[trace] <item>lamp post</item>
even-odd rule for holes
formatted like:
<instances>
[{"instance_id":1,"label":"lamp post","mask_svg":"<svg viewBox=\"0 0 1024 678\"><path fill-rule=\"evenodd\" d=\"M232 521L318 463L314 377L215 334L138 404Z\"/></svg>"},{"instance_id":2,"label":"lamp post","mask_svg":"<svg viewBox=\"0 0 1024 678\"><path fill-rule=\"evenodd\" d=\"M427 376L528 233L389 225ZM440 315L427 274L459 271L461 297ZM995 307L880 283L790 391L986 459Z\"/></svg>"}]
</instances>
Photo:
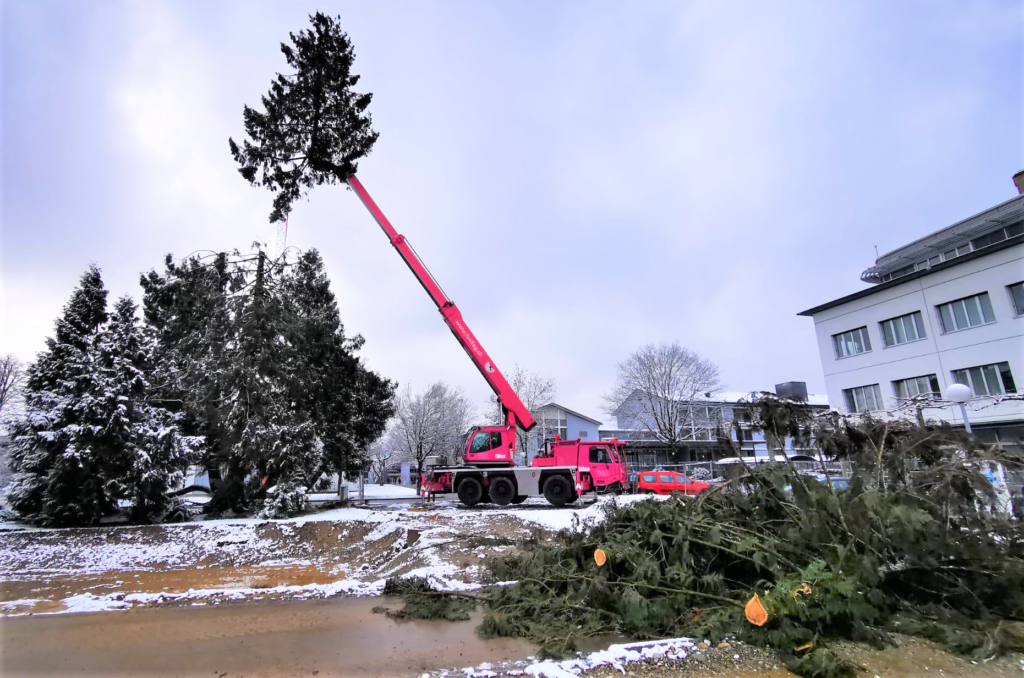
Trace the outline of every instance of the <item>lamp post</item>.
<instances>
[{"instance_id":1,"label":"lamp post","mask_svg":"<svg viewBox=\"0 0 1024 678\"><path fill-rule=\"evenodd\" d=\"M965 427L968 433L972 432L965 405L968 400L973 396L971 388L963 384L955 383L947 388L945 395L948 400L958 403L960 408Z\"/></svg>"},{"instance_id":2,"label":"lamp post","mask_svg":"<svg viewBox=\"0 0 1024 678\"><path fill-rule=\"evenodd\" d=\"M1010 505L1010 497L1005 477L1005 472L1002 464L994 463L994 470L985 474L993 485L997 495L998 509L1001 513L1008 513ZM966 385L954 383L947 388L945 395L947 399L955 403L959 404L966 431L971 434L972 432L965 405L973 395L971 389Z\"/></svg>"}]
</instances>

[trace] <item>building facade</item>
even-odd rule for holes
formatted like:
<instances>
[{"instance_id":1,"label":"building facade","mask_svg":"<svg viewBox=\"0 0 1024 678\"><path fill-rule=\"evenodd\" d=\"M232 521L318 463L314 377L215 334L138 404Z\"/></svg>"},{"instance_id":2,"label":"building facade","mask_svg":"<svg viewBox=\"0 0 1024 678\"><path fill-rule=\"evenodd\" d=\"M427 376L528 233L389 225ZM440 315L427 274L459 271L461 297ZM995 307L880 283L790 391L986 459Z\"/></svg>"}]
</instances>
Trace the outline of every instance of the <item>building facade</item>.
<instances>
[{"instance_id":1,"label":"building facade","mask_svg":"<svg viewBox=\"0 0 1024 678\"><path fill-rule=\"evenodd\" d=\"M964 425L958 407L941 398L950 384L966 383L974 395L967 405L968 417L976 433L989 442L1013 443L1024 436L1024 402L1017 400L1024 374L1024 194L1019 196L879 257L860 277L874 286L799 313L813 319L828 398L837 409L849 413L875 413L919 410L922 417Z\"/></svg>"},{"instance_id":2,"label":"building facade","mask_svg":"<svg viewBox=\"0 0 1024 678\"><path fill-rule=\"evenodd\" d=\"M630 469L639 470L697 462L715 461L739 455L746 457L767 457L770 453L764 435L751 430L741 423L743 410L758 397L759 392L721 392L702 400L683 404L687 414L681 426L681 441L674 445L663 442L654 432L656 425L644 413L644 409L634 397L626 400L615 410L616 426L602 426L601 439L615 438L627 442L626 454ZM829 405L826 397L807 393L805 382L788 382L776 385L776 395L806 402L811 413L828 411ZM796 455L814 452L802 448L788 437L784 442L787 453Z\"/></svg>"}]
</instances>

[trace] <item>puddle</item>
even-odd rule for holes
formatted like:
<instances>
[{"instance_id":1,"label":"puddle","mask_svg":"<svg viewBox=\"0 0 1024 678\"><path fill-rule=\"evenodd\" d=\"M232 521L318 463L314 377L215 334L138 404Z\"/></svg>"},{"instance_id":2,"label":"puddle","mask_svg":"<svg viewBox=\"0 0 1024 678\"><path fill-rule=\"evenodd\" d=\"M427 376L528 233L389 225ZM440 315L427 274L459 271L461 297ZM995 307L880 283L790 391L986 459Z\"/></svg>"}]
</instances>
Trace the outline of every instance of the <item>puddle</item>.
<instances>
[{"instance_id":1,"label":"puddle","mask_svg":"<svg viewBox=\"0 0 1024 678\"><path fill-rule=\"evenodd\" d=\"M73 667L77 676L177 675L182 677L255 675L271 677L303 675L371 677L413 676L439 669L525 659L536 650L520 639L480 639L475 632L478 618L466 622L420 621L398 622L370 610L381 603L398 605L399 601L377 598L342 598L312 601L278 601L199 607L139 608L123 612L72 615L11 617L0 621L4 650L0 658L2 675L59 675Z\"/></svg>"},{"instance_id":2,"label":"puddle","mask_svg":"<svg viewBox=\"0 0 1024 678\"><path fill-rule=\"evenodd\" d=\"M270 588L284 586L332 583L346 578L345 572L312 565L283 565L279 566L212 566L203 568L154 571L111 571L103 573L79 575L52 575L48 580L4 581L0 590L0 610L17 613L38 613L64 610L62 599L83 593L100 596L113 593L140 593L185 592L192 589ZM9 605L13 601L33 601L15 606Z\"/></svg>"}]
</instances>

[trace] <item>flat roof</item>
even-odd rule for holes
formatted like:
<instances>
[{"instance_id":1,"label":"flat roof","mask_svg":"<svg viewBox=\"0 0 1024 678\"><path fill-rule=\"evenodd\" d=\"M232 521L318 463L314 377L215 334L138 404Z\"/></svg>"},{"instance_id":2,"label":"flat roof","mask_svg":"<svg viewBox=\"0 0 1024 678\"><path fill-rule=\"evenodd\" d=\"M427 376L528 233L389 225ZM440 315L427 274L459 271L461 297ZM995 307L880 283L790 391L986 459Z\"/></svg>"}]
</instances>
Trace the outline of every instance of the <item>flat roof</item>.
<instances>
[{"instance_id":1,"label":"flat roof","mask_svg":"<svg viewBox=\"0 0 1024 678\"><path fill-rule=\"evenodd\" d=\"M894 287L958 265L976 259L983 257L1006 248L1024 243L1024 234L1022 234L975 251L938 264L934 266L882 283L874 284L867 288L798 313L797 315L810 317L821 312L841 305Z\"/></svg>"}]
</instances>

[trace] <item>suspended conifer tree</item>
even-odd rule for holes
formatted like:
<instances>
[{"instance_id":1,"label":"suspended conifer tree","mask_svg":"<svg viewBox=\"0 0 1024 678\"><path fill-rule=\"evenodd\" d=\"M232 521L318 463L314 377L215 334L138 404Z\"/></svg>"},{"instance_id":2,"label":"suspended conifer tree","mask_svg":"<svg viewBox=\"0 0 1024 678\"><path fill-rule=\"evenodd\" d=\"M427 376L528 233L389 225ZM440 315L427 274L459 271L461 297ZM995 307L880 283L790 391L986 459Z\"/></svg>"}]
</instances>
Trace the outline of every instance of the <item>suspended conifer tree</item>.
<instances>
[{"instance_id":1,"label":"suspended conifer tree","mask_svg":"<svg viewBox=\"0 0 1024 678\"><path fill-rule=\"evenodd\" d=\"M371 115L366 111L373 94L353 92L360 77L352 73L354 50L347 34L340 30L339 20L318 12L310 17L312 28L290 34L291 44L282 43L281 48L289 67L289 74L277 74L262 102L265 110L261 112L246 106L243 111L247 138L240 147L233 139L228 139L231 153L240 166L241 175L254 186L265 186L278 194L274 201L270 222L282 221L290 211L292 203L314 186L342 182L356 173L357 161L369 153L378 136L371 126Z\"/></svg>"}]
</instances>

